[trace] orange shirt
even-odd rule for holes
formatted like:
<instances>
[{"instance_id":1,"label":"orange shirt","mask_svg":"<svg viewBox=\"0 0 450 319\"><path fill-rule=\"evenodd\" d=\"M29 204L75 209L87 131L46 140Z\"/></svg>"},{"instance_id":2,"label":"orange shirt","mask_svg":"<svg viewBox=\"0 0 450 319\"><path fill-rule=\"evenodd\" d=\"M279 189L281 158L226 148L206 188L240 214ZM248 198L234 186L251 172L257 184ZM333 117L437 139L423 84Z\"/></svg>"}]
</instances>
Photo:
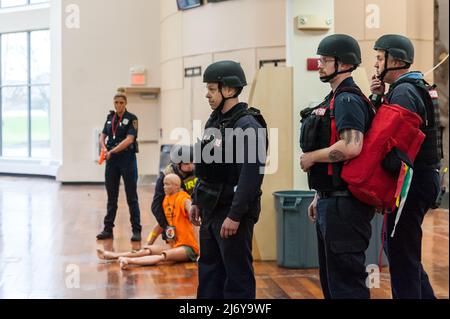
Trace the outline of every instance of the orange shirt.
<instances>
[{"instance_id":1,"label":"orange shirt","mask_svg":"<svg viewBox=\"0 0 450 319\"><path fill-rule=\"evenodd\" d=\"M168 222L170 226L174 226L176 229L175 243L171 243L172 248L176 248L182 246L189 246L194 250L196 254L199 254L199 249L198 244L195 238L193 227L189 220L189 215L185 208L185 201L192 198L184 191L181 191L177 193L169 196L166 195L163 202L163 208Z\"/></svg>"}]
</instances>

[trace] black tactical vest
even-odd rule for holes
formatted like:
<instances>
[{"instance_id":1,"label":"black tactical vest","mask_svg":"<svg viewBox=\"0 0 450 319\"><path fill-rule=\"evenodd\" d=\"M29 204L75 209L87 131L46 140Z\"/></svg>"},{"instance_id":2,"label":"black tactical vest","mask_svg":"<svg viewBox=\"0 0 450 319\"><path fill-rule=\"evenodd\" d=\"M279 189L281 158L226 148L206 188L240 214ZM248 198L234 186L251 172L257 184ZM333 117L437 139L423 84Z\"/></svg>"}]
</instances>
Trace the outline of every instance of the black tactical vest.
<instances>
[{"instance_id":1,"label":"black tactical vest","mask_svg":"<svg viewBox=\"0 0 450 319\"><path fill-rule=\"evenodd\" d=\"M334 95L332 91L322 103L315 107L304 109L301 113L301 119L300 146L304 153L326 148L330 146L331 138L331 124L334 117L334 110L331 112L330 105ZM310 189L321 191L338 191L347 189L347 184L341 178L343 162L331 164L333 169L332 175L329 174L329 163L317 163L313 165L308 173L308 181ZM335 93L335 97L344 92L349 92L361 96L366 103L370 111L369 114L374 115L372 107L357 85L339 88Z\"/></svg>"},{"instance_id":2,"label":"black tactical vest","mask_svg":"<svg viewBox=\"0 0 450 319\"><path fill-rule=\"evenodd\" d=\"M195 175L200 179L206 182L214 184L225 184L231 186L237 185L239 179L238 168L236 164L236 149L233 150L233 157L231 163L227 163L225 151L227 143L234 143L234 148L236 144L235 140L230 140L236 138L227 136L225 132L227 128L233 128L239 119L247 115L252 115L264 128L268 128L266 122L258 109L243 107L241 102L240 108L229 118L221 120L218 113L214 112L206 124L206 128L200 147L202 154L201 161L196 161L195 170ZM205 162L203 154L208 153L208 149L212 159L213 158L221 159L219 161ZM215 154L221 154L221 156L212 156Z\"/></svg>"},{"instance_id":3,"label":"black tactical vest","mask_svg":"<svg viewBox=\"0 0 450 319\"><path fill-rule=\"evenodd\" d=\"M442 129L440 119L439 100L438 102L437 94L434 96L436 86L431 86L424 80L418 79L404 78L396 82L391 86L387 95L386 96L387 101L389 102L396 87L403 83L411 83L418 89L425 105L425 118L422 118L423 123L420 129L426 136L421 148L415 160L414 167L429 167L438 168L443 157Z\"/></svg>"}]
</instances>

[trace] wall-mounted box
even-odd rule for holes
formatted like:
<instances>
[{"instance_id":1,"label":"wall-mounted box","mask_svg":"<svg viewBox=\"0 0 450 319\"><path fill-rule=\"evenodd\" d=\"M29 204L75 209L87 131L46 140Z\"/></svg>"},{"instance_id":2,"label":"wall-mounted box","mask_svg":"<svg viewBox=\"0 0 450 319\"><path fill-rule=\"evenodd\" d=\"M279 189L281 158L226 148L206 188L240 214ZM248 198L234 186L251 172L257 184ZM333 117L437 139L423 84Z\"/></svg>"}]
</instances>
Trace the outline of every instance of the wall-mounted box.
<instances>
[{"instance_id":1,"label":"wall-mounted box","mask_svg":"<svg viewBox=\"0 0 450 319\"><path fill-rule=\"evenodd\" d=\"M319 31L321 30L326 31L330 29L332 25L334 19L323 16L313 15L300 15L295 18L296 22L296 27L298 30L307 31Z\"/></svg>"},{"instance_id":2,"label":"wall-mounted box","mask_svg":"<svg viewBox=\"0 0 450 319\"><path fill-rule=\"evenodd\" d=\"M319 69L319 59L317 58L308 58L307 61L307 71L318 71Z\"/></svg>"}]
</instances>

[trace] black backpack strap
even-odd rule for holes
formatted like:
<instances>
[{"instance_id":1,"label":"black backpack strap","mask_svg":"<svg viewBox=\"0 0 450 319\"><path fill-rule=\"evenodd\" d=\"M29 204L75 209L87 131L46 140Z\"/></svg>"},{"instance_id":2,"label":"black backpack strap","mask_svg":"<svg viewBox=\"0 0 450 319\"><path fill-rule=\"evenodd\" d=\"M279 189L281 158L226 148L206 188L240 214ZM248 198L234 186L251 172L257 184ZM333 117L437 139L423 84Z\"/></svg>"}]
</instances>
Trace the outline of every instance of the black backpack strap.
<instances>
[{"instance_id":1,"label":"black backpack strap","mask_svg":"<svg viewBox=\"0 0 450 319\"><path fill-rule=\"evenodd\" d=\"M252 107L251 107L247 109L243 109L237 112L228 120L224 122L222 126L225 128L233 128L235 124L236 124L238 120L247 115L252 115L260 124L263 128L267 128L267 124L259 109Z\"/></svg>"},{"instance_id":2,"label":"black backpack strap","mask_svg":"<svg viewBox=\"0 0 450 319\"><path fill-rule=\"evenodd\" d=\"M225 136L225 132L223 130L227 128L234 128L234 126L238 120L247 115L250 115L254 117L264 129L267 129L267 124L264 118L259 109L253 107L249 107L251 108L243 109L237 112L227 121L221 124L221 128L223 136ZM268 133L266 131L266 151L267 151L269 143L268 137Z\"/></svg>"},{"instance_id":3,"label":"black backpack strap","mask_svg":"<svg viewBox=\"0 0 450 319\"><path fill-rule=\"evenodd\" d=\"M253 116L260 124L263 128L267 128L267 124L264 118L259 109L252 107L251 106L248 110L249 114Z\"/></svg>"},{"instance_id":4,"label":"black backpack strap","mask_svg":"<svg viewBox=\"0 0 450 319\"><path fill-rule=\"evenodd\" d=\"M233 116L232 117L226 120L221 122L221 129L230 128L234 128L234 126L239 119L248 114L247 111L247 109L243 109L233 114Z\"/></svg>"},{"instance_id":5,"label":"black backpack strap","mask_svg":"<svg viewBox=\"0 0 450 319\"><path fill-rule=\"evenodd\" d=\"M406 83L412 84L424 92L426 92L428 95L428 92L431 87L426 81L422 79L405 78L398 80L396 83L391 86L390 91L394 90L395 88L401 84Z\"/></svg>"}]
</instances>

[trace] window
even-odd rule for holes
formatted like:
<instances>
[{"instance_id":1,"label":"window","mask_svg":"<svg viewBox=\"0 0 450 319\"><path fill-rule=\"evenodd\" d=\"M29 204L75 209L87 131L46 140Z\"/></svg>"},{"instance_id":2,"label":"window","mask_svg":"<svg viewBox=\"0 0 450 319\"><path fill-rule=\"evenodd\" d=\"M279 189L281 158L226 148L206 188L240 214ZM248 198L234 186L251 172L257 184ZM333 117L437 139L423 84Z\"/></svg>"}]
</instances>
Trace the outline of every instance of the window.
<instances>
[{"instance_id":1,"label":"window","mask_svg":"<svg viewBox=\"0 0 450 319\"><path fill-rule=\"evenodd\" d=\"M49 120L50 102L50 30L40 30L38 31L0 34L0 118L1 122L0 139L0 157L29 158L50 158L50 124Z\"/></svg>"},{"instance_id":2,"label":"window","mask_svg":"<svg viewBox=\"0 0 450 319\"><path fill-rule=\"evenodd\" d=\"M45 3L49 1L50 0L0 0L0 8L7 8L20 6L31 5L41 3Z\"/></svg>"},{"instance_id":3,"label":"window","mask_svg":"<svg viewBox=\"0 0 450 319\"><path fill-rule=\"evenodd\" d=\"M177 0L178 9L181 10L185 10L200 6L202 5L202 1L200 0Z\"/></svg>"}]
</instances>

